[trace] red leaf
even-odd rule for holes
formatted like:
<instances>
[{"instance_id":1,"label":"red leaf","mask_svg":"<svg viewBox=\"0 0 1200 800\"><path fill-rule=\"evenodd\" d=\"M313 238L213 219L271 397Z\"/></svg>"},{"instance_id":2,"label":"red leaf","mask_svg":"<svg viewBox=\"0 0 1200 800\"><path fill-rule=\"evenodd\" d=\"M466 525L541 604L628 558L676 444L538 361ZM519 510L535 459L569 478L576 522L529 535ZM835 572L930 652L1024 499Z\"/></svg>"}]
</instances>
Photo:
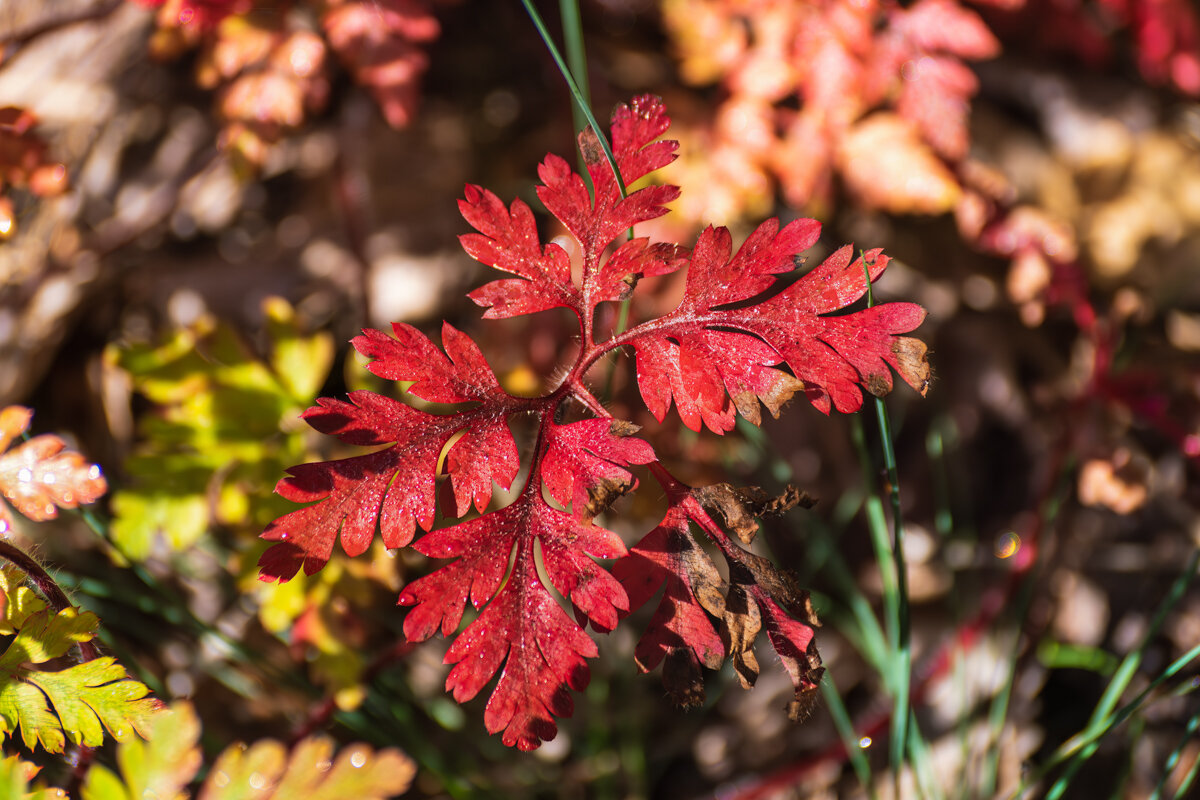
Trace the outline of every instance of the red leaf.
<instances>
[{"instance_id":1,"label":"red leaf","mask_svg":"<svg viewBox=\"0 0 1200 800\"><path fill-rule=\"evenodd\" d=\"M928 52L938 51L973 60L992 58L1000 53L1000 44L984 21L974 12L951 0L921 0L908 9L898 9L891 14L891 26L909 40L915 49Z\"/></svg>"},{"instance_id":2,"label":"red leaf","mask_svg":"<svg viewBox=\"0 0 1200 800\"><path fill-rule=\"evenodd\" d=\"M503 731L503 743L530 751L558 733L552 717L572 715L574 705L567 687L580 692L588 686L590 675L585 659L599 654L594 642L573 622L542 587L533 564L531 544L517 562L510 579L494 602L459 636L445 656L446 663L456 664L447 678L446 687L460 703L472 699L504 663L504 669L485 709L485 727L492 733Z\"/></svg>"},{"instance_id":3,"label":"red leaf","mask_svg":"<svg viewBox=\"0 0 1200 800\"><path fill-rule=\"evenodd\" d=\"M393 336L368 328L351 342L361 354L373 360L367 368L379 377L391 380L415 381L407 390L416 396L431 402L452 403L494 399L504 393L478 347L470 338L447 323L443 324L442 336L445 354L415 328L403 323L393 323Z\"/></svg>"},{"instance_id":4,"label":"red leaf","mask_svg":"<svg viewBox=\"0 0 1200 800\"><path fill-rule=\"evenodd\" d=\"M969 144L967 121L969 110L968 99L978 90L978 80L973 72L958 60L940 56L925 56L913 63L902 86L896 107L899 114L915 123L923 136L941 156L953 160L960 160L966 157Z\"/></svg>"},{"instance_id":5,"label":"red leaf","mask_svg":"<svg viewBox=\"0 0 1200 800\"><path fill-rule=\"evenodd\" d=\"M66 444L60 437L50 434L36 436L5 451L11 442L27 430L32 418L32 410L19 406L11 406L0 410L0 494L20 512L31 520L40 521L57 518L59 508L73 508L96 501L108 489L99 467L86 461L78 452L66 450ZM0 502L0 535L6 535L9 528L8 512Z\"/></svg>"},{"instance_id":6,"label":"red leaf","mask_svg":"<svg viewBox=\"0 0 1200 800\"><path fill-rule=\"evenodd\" d=\"M460 236L464 249L480 262L520 277L492 282L468 295L478 304L490 308L485 317L496 318L525 314L560 306L574 309L581 319L589 316L597 303L619 299L631 288L625 276L661 274L675 268L675 247L628 242L606 260L602 255L608 246L637 223L660 217L668 211L663 205L679 196L677 186L648 186L622 199L612 172L595 135L585 131L580 142L595 190L594 200L583 181L560 156L548 155L538 170L544 185L537 189L540 200L580 243L583 257L583 290L571 283L569 257L558 245L540 246L530 207L516 199L508 211L494 193L469 185L459 206L464 217L479 233ZM675 160L676 142L656 140L670 124L659 99L646 96L635 98L631 106L620 106L614 115L612 148L623 178L627 184Z\"/></svg>"},{"instance_id":7,"label":"red leaf","mask_svg":"<svg viewBox=\"0 0 1200 800\"><path fill-rule=\"evenodd\" d=\"M589 419L567 425L552 425L549 429L548 442L541 461L541 475L550 493L561 505L572 505L574 514L581 515L588 504L589 490L602 485L636 487L636 481L625 467L631 464L646 464L655 460L655 454L649 444L630 435L637 431L637 426L606 419Z\"/></svg>"},{"instance_id":8,"label":"red leaf","mask_svg":"<svg viewBox=\"0 0 1200 800\"><path fill-rule=\"evenodd\" d=\"M465 190L466 200L459 200L459 208L465 219L481 233L460 235L460 240L467 253L482 263L516 275L521 278L495 281L470 293L471 299L481 306L490 307L485 318L505 318L561 306L578 310L580 306L579 291L571 282L569 257L562 248L552 243L542 248L538 239L536 224L530 209L524 202L515 199L509 212L495 194L476 186L468 185Z\"/></svg>"},{"instance_id":9,"label":"red leaf","mask_svg":"<svg viewBox=\"0 0 1200 800\"><path fill-rule=\"evenodd\" d=\"M661 421L674 398L685 424L696 430L702 422L718 434L733 428L734 404L749 419L757 419L756 395L775 411L799 386L771 366L786 361L816 407L828 413L831 401L842 412L856 411L861 405L860 383L877 395L891 389L890 364L915 388L924 393L929 375L922 345L895 335L913 330L923 319L925 311L912 304L888 304L841 316L825 316L858 300L867 291L862 259L850 263L851 249L848 245L778 295L759 304L737 309L725 308L762 291L775 280L770 276L789 269L795 256L814 241L819 227L811 220L796 220L779 231L775 220L764 223L731 258L729 235L725 229L705 229L693 252L685 298L673 313L625 336L637 350L639 387L650 411ZM883 272L888 260L877 251L867 253L872 282Z\"/></svg>"},{"instance_id":10,"label":"red leaf","mask_svg":"<svg viewBox=\"0 0 1200 800\"><path fill-rule=\"evenodd\" d=\"M691 651L695 660L711 669L718 669L726 657L724 646L709 616L720 617L724 611L724 583L710 559L694 541L688 529L686 514L678 506L672 506L663 522L648 534L613 567L613 574L628 592L631 609L639 608L665 586L665 592L647 628L634 651L637 664L644 671L654 670L672 650L687 649Z\"/></svg>"},{"instance_id":11,"label":"red leaf","mask_svg":"<svg viewBox=\"0 0 1200 800\"><path fill-rule=\"evenodd\" d=\"M276 489L283 497L296 502L318 502L279 518L268 527L262 538L281 543L265 551L259 562L264 580L288 580L302 567L310 575L327 563L336 538L351 557L367 551L379 527L386 547L403 547L412 540L416 524L429 531L435 519L435 478L439 456L454 434L463 433L447 453L446 470L451 477L460 517L473 506L482 512L492 498L492 481L507 489L517 475L520 460L506 419L521 403L503 392L475 343L449 325L444 326L445 355L411 326L395 324L396 339L372 330L353 340L360 352L375 359L368 367L382 377L417 381L409 388L413 394L438 403L488 399L489 403L451 415L432 415L369 391L351 392L350 402L323 398L302 416L315 428L355 445L395 444L370 455L292 468Z\"/></svg>"},{"instance_id":12,"label":"red leaf","mask_svg":"<svg viewBox=\"0 0 1200 800\"><path fill-rule=\"evenodd\" d=\"M470 405L436 415L369 392L353 392L347 401L324 399L304 416L316 428L350 444L387 447L367 455L293 468L278 488L286 498L312 504L279 518L262 536L277 543L260 559L264 579L283 579L322 568L338 537L350 556L365 551L379 526L388 548L409 545L418 526L429 531L412 546L427 557L451 561L402 589L405 638L456 637L447 652L447 689L461 702L475 696L499 674L485 711L485 724L508 744L531 750L556 733L555 717L572 713L570 690L585 687L597 648L583 626L605 631L661 590L664 596L635 652L643 671L662 663L668 692L687 706L703 698L702 667L719 668L728 650L743 682L758 675L753 645L763 627L793 677L801 705L819 682L820 660L812 641L816 618L793 580L737 545L708 514L711 505L743 543L753 540L758 515L786 511L805 497L794 487L780 497L725 485L694 490L673 479L630 423L612 418L584 381L599 360L625 345L636 351L638 386L650 410L661 420L675 402L686 425L726 431L739 413L757 423L763 402L774 415L801 388L822 409L854 410L861 402L860 385L880 394L890 388L892 368L923 391L929 374L921 342L900 336L922 322L923 309L899 302L840 315L883 272L888 260L874 249L853 264L848 246L781 290L775 284L817 240L821 226L813 220L763 223L734 254L728 230L705 229L694 250L644 239L616 242L632 224L661 215L677 188L653 185L622 198L593 133L580 142L596 195L561 157L548 156L542 164L540 198L580 242L582 280L574 284L566 249L540 242L532 210L518 199L509 206L481 187L468 186L459 208L475 232L461 238L471 256L514 277L492 281L470 295L492 317L506 317L558 307L571 308L580 322L577 355L554 389L542 397L516 398L504 392L475 342L448 324L443 327L444 351L411 326L396 323L391 335L368 329L353 342L378 377L406 382L408 392L429 402ZM675 143L657 140L669 124L660 100L643 96L614 114L613 148L625 182L639 179L674 159ZM596 335L596 306L634 293L639 276L668 272L688 263L684 297L674 312L605 339ZM667 516L631 553L612 532L590 521L636 485L631 466L645 464L668 498ZM507 489L518 474L518 452L507 423L515 413L531 416L537 432L523 486L515 502L488 513L495 483ZM475 509L482 515L435 529L436 472L443 457L460 517ZM729 586L690 532L693 525L704 531L730 564ZM565 424L558 422L569 401L593 417ZM480 614L459 633L468 601ZM619 559L611 575L594 559Z\"/></svg>"},{"instance_id":13,"label":"red leaf","mask_svg":"<svg viewBox=\"0 0 1200 800\"><path fill-rule=\"evenodd\" d=\"M426 535L414 547L427 556L459 559L410 585L400 595L399 604L414 606L404 621L405 636L412 642L427 639L439 630L448 637L458 629L467 599L477 608L487 607L458 637L446 655L446 663L457 664L448 677L447 687L461 703L475 696L507 660L504 672L488 703L485 722L490 732L504 731L504 743L532 750L557 731L551 717L571 714L572 704L563 684L579 690L586 686L588 673L584 658L597 655L595 644L570 620L538 577L534 556L534 540L540 542L543 564L552 585L603 630L611 630L629 602L619 583L589 557L614 558L625 554L625 548L616 535L550 507L538 496L527 492L517 502L501 510ZM515 558L511 574L504 580L510 557Z\"/></svg>"}]
</instances>

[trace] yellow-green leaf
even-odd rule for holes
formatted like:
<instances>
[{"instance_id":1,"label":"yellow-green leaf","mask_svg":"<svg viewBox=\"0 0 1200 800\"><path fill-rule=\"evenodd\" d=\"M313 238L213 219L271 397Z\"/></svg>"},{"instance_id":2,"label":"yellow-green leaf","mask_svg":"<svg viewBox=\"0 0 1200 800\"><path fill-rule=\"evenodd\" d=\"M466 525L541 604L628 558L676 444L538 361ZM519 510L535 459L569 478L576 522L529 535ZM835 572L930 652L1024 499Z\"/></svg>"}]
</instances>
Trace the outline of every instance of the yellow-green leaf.
<instances>
[{"instance_id":1,"label":"yellow-green leaf","mask_svg":"<svg viewBox=\"0 0 1200 800\"><path fill-rule=\"evenodd\" d=\"M123 742L136 732L146 736L149 719L162 709L161 702L147 696L150 692L144 685L127 677L123 668L110 656L79 664L59 672L30 672L26 679L42 690L49 697L67 735L73 743L93 747L103 743L103 728L115 739Z\"/></svg>"},{"instance_id":2,"label":"yellow-green leaf","mask_svg":"<svg viewBox=\"0 0 1200 800\"><path fill-rule=\"evenodd\" d=\"M105 769L95 767L89 771L82 788L82 800L141 800L152 797L158 800L180 800L187 797L186 788L202 765L202 755L197 745L200 733L200 726L193 707L185 702L179 702L154 716L145 741L134 738L120 744L117 754L120 776Z\"/></svg>"},{"instance_id":3,"label":"yellow-green leaf","mask_svg":"<svg viewBox=\"0 0 1200 800\"><path fill-rule=\"evenodd\" d=\"M415 775L415 764L400 751L390 748L376 752L365 744L350 744L334 755L333 740L320 736L302 740L285 760L282 745L269 741L261 742L244 751L232 747L221 756L201 791L198 800L288 800L293 797L311 800L382 800L406 791Z\"/></svg>"},{"instance_id":4,"label":"yellow-green leaf","mask_svg":"<svg viewBox=\"0 0 1200 800\"><path fill-rule=\"evenodd\" d=\"M62 752L67 741L88 746L102 744L105 727L118 740L126 738L135 730L144 733L148 720L161 707L157 700L147 697L148 689L142 684L127 677L124 670L111 658L94 659L59 671L37 670L38 665L63 656L76 644L93 639L99 621L94 614L71 607L55 614L44 608L26 618L0 658L0 733L10 735L19 728L23 743L31 749L39 745L49 752Z\"/></svg>"},{"instance_id":5,"label":"yellow-green leaf","mask_svg":"<svg viewBox=\"0 0 1200 800\"><path fill-rule=\"evenodd\" d=\"M8 563L0 569L0 603L4 604L0 612L0 635L12 635L24 625L29 616L43 610L46 606L44 601L32 589L25 585L26 575L23 571Z\"/></svg>"}]
</instances>

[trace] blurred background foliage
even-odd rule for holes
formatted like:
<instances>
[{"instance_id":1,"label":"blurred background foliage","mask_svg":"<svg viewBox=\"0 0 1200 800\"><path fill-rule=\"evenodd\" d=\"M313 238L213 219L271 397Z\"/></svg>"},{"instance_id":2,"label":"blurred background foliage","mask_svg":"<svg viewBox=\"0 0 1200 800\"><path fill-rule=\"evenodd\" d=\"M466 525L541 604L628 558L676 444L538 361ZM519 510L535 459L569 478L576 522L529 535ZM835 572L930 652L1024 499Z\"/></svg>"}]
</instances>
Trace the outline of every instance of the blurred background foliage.
<instances>
[{"instance_id":1,"label":"blurred background foliage","mask_svg":"<svg viewBox=\"0 0 1200 800\"><path fill-rule=\"evenodd\" d=\"M704 709L682 714L631 663L639 617L607 637L575 715L536 755L518 756L484 734L479 701L460 708L443 691L442 642L407 647L395 599L401 584L429 569L422 556L375 551L277 587L257 582L258 532L287 506L271 490L288 466L351 452L298 420L316 396L384 386L355 364L346 342L362 328L404 321L433 330L443 317L475 336L510 391L545 389L573 331L555 312L479 326L479 312L461 297L484 277L458 246L457 200L466 181L531 203L539 159L573 152L571 96L520 5L436 0L41 0L0 3L0 403L35 407L34 433L59 432L104 469L111 492L95 511L36 524L15 519L10 537L53 567L78 604L100 615L102 644L164 701L190 698L202 723L208 764L231 742L267 737L294 744L317 732L406 751L418 765L412 797L659 797L1008 796L1018 790L1081 797L1171 797L1186 793L1200 761L1200 680L1189 655L1200 641L1200 592L1194 586L1200 515L1200 15L1188 0L596 0L581 3L588 80L598 118L637 92L664 96L682 157L662 174L684 194L650 234L686 243L709 222L745 233L767 215L820 217L826 245L883 246L896 260L876 292L924 304L936 379L925 401L902 389L888 398L899 474L914 658L912 709L923 739L899 779L888 771L887 720L896 686L880 617L897 597L876 544L888 536L874 420L821 415L805 407L723 438L652 421L622 360L611 384L613 413L639 422L676 475L692 483L797 484L821 499L816 509L771 521L760 545L815 590L831 689L807 723L786 723L787 677L768 668L750 693L713 674ZM642 493L608 511L603 524L634 541L663 511ZM673 308L682 276L662 277L632 310L635 320ZM553 32L562 30L557 8L541 3ZM118 753L97 756L117 773Z\"/></svg>"}]
</instances>

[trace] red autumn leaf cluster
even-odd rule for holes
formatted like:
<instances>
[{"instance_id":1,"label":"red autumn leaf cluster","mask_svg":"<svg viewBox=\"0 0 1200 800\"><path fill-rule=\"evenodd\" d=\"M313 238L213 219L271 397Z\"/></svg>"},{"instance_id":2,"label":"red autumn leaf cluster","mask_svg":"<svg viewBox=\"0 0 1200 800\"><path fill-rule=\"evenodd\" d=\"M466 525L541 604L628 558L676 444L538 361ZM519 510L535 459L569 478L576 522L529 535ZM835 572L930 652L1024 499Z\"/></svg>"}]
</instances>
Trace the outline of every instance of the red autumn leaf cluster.
<instances>
[{"instance_id":1,"label":"red autumn leaf cluster","mask_svg":"<svg viewBox=\"0 0 1200 800\"><path fill-rule=\"evenodd\" d=\"M217 111L225 123L221 142L252 166L261 165L270 146L324 107L328 99L331 55L336 57L362 86L371 92L389 125L398 128L409 123L418 105L420 79L429 63L422 47L437 37L440 29L427 0L301 0L271 4L258 0L138 0L159 10L152 48L161 57L173 57L190 48L199 48L196 83L218 92ZM320 23L315 33L310 22L314 18Z\"/></svg>"},{"instance_id":2,"label":"red autumn leaf cluster","mask_svg":"<svg viewBox=\"0 0 1200 800\"><path fill-rule=\"evenodd\" d=\"M10 106L0 108L0 193L8 186L24 187L38 196L46 197L59 194L66 188L67 182L65 165L47 161L47 144L35 131L38 121L36 115L24 108ZM15 232L16 224L14 206L8 197L0 195L0 241L8 238Z\"/></svg>"},{"instance_id":3,"label":"red autumn leaf cluster","mask_svg":"<svg viewBox=\"0 0 1200 800\"><path fill-rule=\"evenodd\" d=\"M359 390L346 400L323 399L303 415L313 427L351 444L377 447L366 455L294 467L276 488L286 499L309 504L278 518L262 536L273 543L260 560L262 579L286 581L301 570L310 575L325 566L337 541L351 557L367 550L378 531L389 548L406 547L448 563L402 588L405 637L416 643L440 633L450 639L448 689L459 702L475 697L500 673L485 712L485 725L507 744L530 750L556 734L555 718L572 713L571 691L585 688L597 647L585 627L604 632L667 587L635 654L643 671L664 663L664 681L675 700L692 705L703 699L702 667L717 669L728 656L746 686L759 674L753 646L762 630L795 683L794 718L812 702L822 672L814 638L817 621L806 594L787 573L746 549L757 531L756 517L787 510L808 500L793 488L780 498L725 485L693 488L674 478L633 424L612 417L589 389L585 376L598 361L622 346L634 351L640 395L659 420L675 406L686 426L728 432L738 414L758 424L761 401L774 415L798 391L821 410L854 411L862 404L862 389L881 395L892 387L892 370L923 394L930 374L922 342L902 335L920 325L925 311L911 303L890 303L846 313L885 269L889 258L875 250L855 259L847 246L782 290L771 293L818 238L820 224L810 219L764 223L735 252L727 229L708 228L691 249L624 236L635 225L664 215L679 188L652 184L625 197L591 130L580 139L593 190L562 158L549 154L539 169L538 198L580 244L579 280L564 249L540 240L531 208L519 199L508 205L482 187L468 186L459 208L475 232L461 237L468 254L505 274L469 295L493 319L564 307L577 318L582 348L556 388L540 397L518 397L505 392L474 340L444 324L440 347L411 325L395 323L390 333L368 330L352 342L374 374L403 383L410 403ZM660 139L670 124L661 100L646 95L616 109L612 124L612 147L623 180L631 183L674 161L676 142ZM636 293L639 277L687 269L685 296L675 311L619 331L600 324L596 308ZM637 487L640 466L658 483L670 503L663 521L632 548L595 521L617 498ZM517 416L531 421L536 436L524 466L509 423ZM692 533L700 530L729 564L726 580ZM494 486L510 491L525 466L525 476L512 503L491 509ZM450 482L453 502L439 509L439 477ZM452 407L437 414L418 406L420 400ZM464 625L467 603L479 613ZM617 559L610 572L596 559Z\"/></svg>"},{"instance_id":4,"label":"red autumn leaf cluster","mask_svg":"<svg viewBox=\"0 0 1200 800\"><path fill-rule=\"evenodd\" d=\"M934 213L949 210L957 199L956 182L941 160L959 160L967 154L969 100L978 89L978 80L963 61L991 58L999 53L999 43L979 15L954 0L919 0L911 5L887 0L809 0L793 3L710 0L666 0L664 21L681 57L683 78L695 83L719 82L729 92L714 132L715 147L747 150L753 168L776 179L790 202L798 206L830 202L835 171L841 174L848 188L863 204L899 212ZM878 159L894 153L894 164L880 170ZM893 182L880 184L880 176L890 176ZM887 141L878 142L881 125Z\"/></svg>"},{"instance_id":5,"label":"red autumn leaf cluster","mask_svg":"<svg viewBox=\"0 0 1200 800\"><path fill-rule=\"evenodd\" d=\"M681 181L704 188L685 204L685 214L696 222L716 216L729 221L757 215L773 202L776 185L792 205L819 211L829 210L838 186L856 206L899 214L954 213L964 241L982 251L1012 260L1007 292L1028 324L1038 324L1047 305L1079 306L1074 289L1077 244L1069 225L1040 209L1016 205L1016 189L1005 177L969 157L969 112L980 82L969 64L999 55L1002 48L1065 51L1094 67L1130 58L1147 81L1200 97L1200 10L1192 0L796 0L663 0L663 19L684 80L698 85L717 84L721 91L717 112L686 134L704 158L684 160Z\"/></svg>"},{"instance_id":6,"label":"red autumn leaf cluster","mask_svg":"<svg viewBox=\"0 0 1200 800\"><path fill-rule=\"evenodd\" d=\"M1032 42L1042 48L1069 53L1089 64L1099 65L1113 60L1120 55L1118 45L1127 43L1132 53L1132 59L1145 80L1152 84L1169 86L1192 97L1200 96L1200 10L1192 0L1017 0L1006 7L1013 13L996 16L997 32L1010 35L1018 42Z\"/></svg>"}]
</instances>

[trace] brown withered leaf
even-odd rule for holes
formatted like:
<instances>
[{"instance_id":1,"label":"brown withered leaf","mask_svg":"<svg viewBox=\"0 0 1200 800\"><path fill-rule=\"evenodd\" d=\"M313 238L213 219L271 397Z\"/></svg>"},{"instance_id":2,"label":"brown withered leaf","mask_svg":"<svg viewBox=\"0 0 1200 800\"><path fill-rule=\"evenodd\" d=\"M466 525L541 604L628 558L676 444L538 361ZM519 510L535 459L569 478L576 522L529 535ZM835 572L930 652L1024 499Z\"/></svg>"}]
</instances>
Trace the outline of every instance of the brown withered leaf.
<instances>
[{"instance_id":1,"label":"brown withered leaf","mask_svg":"<svg viewBox=\"0 0 1200 800\"><path fill-rule=\"evenodd\" d=\"M108 487L97 465L87 463L79 453L66 450L65 441L54 435L40 435L3 452L18 437L28 428L32 415L31 409L11 405L0 412L0 492L20 512L36 522L56 517L59 508L74 508L98 499ZM6 510L0 505L0 532L9 524Z\"/></svg>"},{"instance_id":2,"label":"brown withered leaf","mask_svg":"<svg viewBox=\"0 0 1200 800\"><path fill-rule=\"evenodd\" d=\"M791 720L800 721L811 711L824 670L815 642L815 628L820 626L808 592L801 589L792 573L776 569L768 560L734 547L728 554L731 586L728 593L722 631L742 686L748 688L758 675L758 664L752 650L755 637L763 628L792 681L796 693L786 709Z\"/></svg>"},{"instance_id":3,"label":"brown withered leaf","mask_svg":"<svg viewBox=\"0 0 1200 800\"><path fill-rule=\"evenodd\" d=\"M683 709L700 707L706 699L702 672L691 650L687 648L674 648L669 651L663 665L663 683L673 703Z\"/></svg>"},{"instance_id":4,"label":"brown withered leaf","mask_svg":"<svg viewBox=\"0 0 1200 800\"><path fill-rule=\"evenodd\" d=\"M584 520L591 520L608 509L617 499L626 494L636 486L636 480L630 478L605 478L598 484L588 487L588 501L583 514Z\"/></svg>"},{"instance_id":5,"label":"brown withered leaf","mask_svg":"<svg viewBox=\"0 0 1200 800\"><path fill-rule=\"evenodd\" d=\"M932 368L928 361L928 348L924 342L913 337L895 337L892 347L892 351L896 358L899 366L899 372L903 375L911 375L916 377L919 385L915 387L922 397L926 396L933 377ZM873 391L874 396L883 396L877 394Z\"/></svg>"},{"instance_id":6,"label":"brown withered leaf","mask_svg":"<svg viewBox=\"0 0 1200 800\"><path fill-rule=\"evenodd\" d=\"M781 495L774 496L757 487L735 487L727 482L693 489L693 496L705 507L719 512L728 528L745 544L752 543L757 533L759 526L756 518L781 514L796 507L811 508L816 502L815 498L789 484Z\"/></svg>"},{"instance_id":7,"label":"brown withered leaf","mask_svg":"<svg viewBox=\"0 0 1200 800\"><path fill-rule=\"evenodd\" d=\"M743 688L751 688L756 681L759 671L759 666L753 650L754 643L762 627L762 622L758 604L751 599L745 585L732 584L726 598L726 609L723 620L723 632L728 639L727 648L731 657L734 669Z\"/></svg>"}]
</instances>

